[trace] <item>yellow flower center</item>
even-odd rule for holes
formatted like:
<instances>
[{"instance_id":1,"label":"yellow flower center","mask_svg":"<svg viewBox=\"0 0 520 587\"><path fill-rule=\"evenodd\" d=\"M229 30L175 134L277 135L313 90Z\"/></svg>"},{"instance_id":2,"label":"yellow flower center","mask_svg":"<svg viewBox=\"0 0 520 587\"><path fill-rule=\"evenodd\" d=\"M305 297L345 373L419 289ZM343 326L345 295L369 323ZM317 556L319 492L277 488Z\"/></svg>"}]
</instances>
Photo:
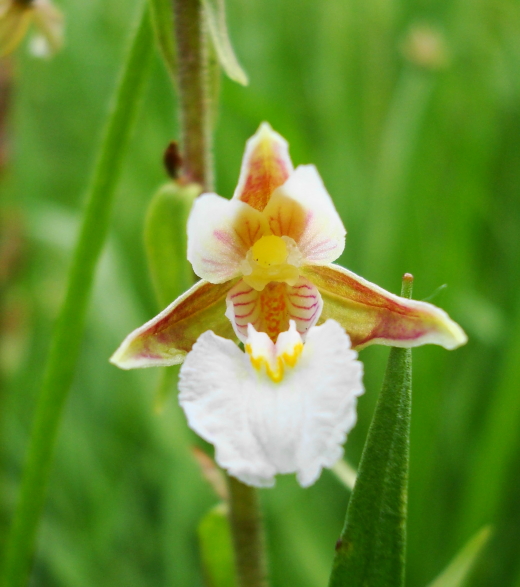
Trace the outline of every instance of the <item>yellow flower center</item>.
<instances>
[{"instance_id":1,"label":"yellow flower center","mask_svg":"<svg viewBox=\"0 0 520 587\"><path fill-rule=\"evenodd\" d=\"M290 285L294 285L298 279L300 274L298 267L301 259L301 255L294 240L285 236L265 235L253 244L242 264L242 272L245 282L258 291L262 291L269 282L284 282Z\"/></svg>"},{"instance_id":2,"label":"yellow flower center","mask_svg":"<svg viewBox=\"0 0 520 587\"><path fill-rule=\"evenodd\" d=\"M280 265L286 261L288 253L286 244L282 238L274 235L262 236L252 247L252 258L263 268L268 268L274 265Z\"/></svg>"}]
</instances>

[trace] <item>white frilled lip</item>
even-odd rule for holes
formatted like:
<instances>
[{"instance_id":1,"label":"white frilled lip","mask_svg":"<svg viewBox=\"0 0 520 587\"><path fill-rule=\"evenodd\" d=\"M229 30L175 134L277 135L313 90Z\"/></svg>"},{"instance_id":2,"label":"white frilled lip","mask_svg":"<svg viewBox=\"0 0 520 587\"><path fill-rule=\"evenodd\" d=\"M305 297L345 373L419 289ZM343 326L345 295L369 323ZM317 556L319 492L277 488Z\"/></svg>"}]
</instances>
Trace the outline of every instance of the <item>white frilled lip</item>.
<instances>
[{"instance_id":1,"label":"white frilled lip","mask_svg":"<svg viewBox=\"0 0 520 587\"><path fill-rule=\"evenodd\" d=\"M304 347L295 365L286 371L282 380L277 384L264 373L256 370L249 357L232 342L207 332L200 337L181 369L179 401L186 414L190 427L215 446L217 463L231 474L247 484L262 487L273 486L275 474L296 473L301 486L309 486L317 480L323 467L331 467L342 455L346 436L355 424L357 397L363 393L362 368L355 351L351 350L349 337L335 321L330 321L310 330ZM251 327L248 342L257 353L277 352L273 343ZM293 344L297 335L292 324L289 339L281 342L280 351Z\"/></svg>"}]
</instances>

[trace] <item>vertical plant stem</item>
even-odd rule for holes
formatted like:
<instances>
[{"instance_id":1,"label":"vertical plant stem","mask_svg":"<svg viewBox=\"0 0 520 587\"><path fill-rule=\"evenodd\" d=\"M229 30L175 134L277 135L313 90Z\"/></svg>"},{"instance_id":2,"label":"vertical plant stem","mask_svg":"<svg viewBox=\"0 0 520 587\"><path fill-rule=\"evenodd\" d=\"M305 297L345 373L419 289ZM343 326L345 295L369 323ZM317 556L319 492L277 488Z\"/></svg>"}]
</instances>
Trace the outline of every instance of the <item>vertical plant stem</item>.
<instances>
[{"instance_id":1,"label":"vertical plant stem","mask_svg":"<svg viewBox=\"0 0 520 587\"><path fill-rule=\"evenodd\" d=\"M73 378L81 343L83 328L95 271L108 230L112 202L126 147L148 71L153 47L148 12L144 10L123 68L121 77L110 113L87 197L86 205L69 275L66 295L56 323L42 386L37 402L23 475L19 499L6 549L1 585L5 587L21 587L27 583L38 523L43 508L55 442L65 403Z\"/></svg>"},{"instance_id":2,"label":"vertical plant stem","mask_svg":"<svg viewBox=\"0 0 520 587\"><path fill-rule=\"evenodd\" d=\"M214 105L210 104L208 61L209 53L201 0L173 0L178 72L177 76L180 105L181 138L183 162L183 174L185 180L198 183L206 190L211 189L213 181L211 149L211 123ZM229 477L230 521L236 562L238 585L242 587L267 587L267 567L265 555L265 543L258 497L255 489L243 484L233 477Z\"/></svg>"},{"instance_id":3,"label":"vertical plant stem","mask_svg":"<svg viewBox=\"0 0 520 587\"><path fill-rule=\"evenodd\" d=\"M234 477L228 476L230 511L230 520L235 556L238 583L238 587L267 587L268 583L267 576L267 565L265 553L265 540L261 513L256 489L242 483Z\"/></svg>"},{"instance_id":4,"label":"vertical plant stem","mask_svg":"<svg viewBox=\"0 0 520 587\"><path fill-rule=\"evenodd\" d=\"M208 51L207 40L201 0L173 0L178 73L177 77L180 108L181 139L184 175L187 180L198 183L206 190L211 189L213 181L211 148L211 110L209 102L208 73Z\"/></svg>"}]
</instances>

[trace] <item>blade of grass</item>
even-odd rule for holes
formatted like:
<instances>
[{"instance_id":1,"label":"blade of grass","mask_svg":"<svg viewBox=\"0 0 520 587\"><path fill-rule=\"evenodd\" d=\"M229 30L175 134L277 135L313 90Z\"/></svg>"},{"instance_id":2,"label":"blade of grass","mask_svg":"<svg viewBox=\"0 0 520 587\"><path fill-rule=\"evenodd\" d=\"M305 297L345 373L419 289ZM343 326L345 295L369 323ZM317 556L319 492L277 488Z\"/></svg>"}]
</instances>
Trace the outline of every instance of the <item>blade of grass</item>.
<instances>
[{"instance_id":1,"label":"blade of grass","mask_svg":"<svg viewBox=\"0 0 520 587\"><path fill-rule=\"evenodd\" d=\"M176 50L173 35L173 8L171 0L150 0L150 16L157 44L162 55L165 65L172 79L175 79L177 72L177 61Z\"/></svg>"},{"instance_id":2,"label":"blade of grass","mask_svg":"<svg viewBox=\"0 0 520 587\"><path fill-rule=\"evenodd\" d=\"M89 189L80 232L69 274L67 290L55 327L43 382L37 402L22 479L19 499L6 549L1 585L8 587L21 587L27 582L38 523L43 508L57 434L63 410L72 381L80 349L85 318L96 268L108 230L112 202L127 145L148 71L153 45L148 13L145 8L126 58L106 127Z\"/></svg>"},{"instance_id":3,"label":"blade of grass","mask_svg":"<svg viewBox=\"0 0 520 587\"><path fill-rule=\"evenodd\" d=\"M345 526L337 546L329 587L365 587L399 587L404 585L408 475L409 461L409 442L411 407L411 349L391 348L384 381L362 456L354 489L348 507ZM408 273L403 279L402 295L410 299L413 279Z\"/></svg>"},{"instance_id":4,"label":"blade of grass","mask_svg":"<svg viewBox=\"0 0 520 587\"><path fill-rule=\"evenodd\" d=\"M491 533L491 528L487 526L483 528L467 542L461 550L450 563L446 569L432 582L427 587L463 587L469 576L479 555L489 540Z\"/></svg>"}]
</instances>

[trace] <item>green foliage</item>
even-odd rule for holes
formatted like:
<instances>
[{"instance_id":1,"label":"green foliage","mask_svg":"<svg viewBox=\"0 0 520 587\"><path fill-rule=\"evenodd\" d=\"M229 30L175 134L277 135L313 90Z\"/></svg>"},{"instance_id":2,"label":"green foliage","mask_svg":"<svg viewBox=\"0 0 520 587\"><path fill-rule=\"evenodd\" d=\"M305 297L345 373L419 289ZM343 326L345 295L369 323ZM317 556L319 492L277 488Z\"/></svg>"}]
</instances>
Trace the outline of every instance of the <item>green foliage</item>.
<instances>
[{"instance_id":1,"label":"green foliage","mask_svg":"<svg viewBox=\"0 0 520 587\"><path fill-rule=\"evenodd\" d=\"M214 507L204 516L199 525L198 533L202 564L208 587L236 587L235 566L227 507L223 502Z\"/></svg>"},{"instance_id":2,"label":"green foliage","mask_svg":"<svg viewBox=\"0 0 520 587\"><path fill-rule=\"evenodd\" d=\"M213 46L223 70L230 79L242 85L248 85L248 80L247 75L240 65L233 50L227 29L225 9L225 0L202 0L202 3L211 40Z\"/></svg>"},{"instance_id":3,"label":"green foliage","mask_svg":"<svg viewBox=\"0 0 520 587\"><path fill-rule=\"evenodd\" d=\"M167 69L174 80L177 70L177 62L174 38L172 33L174 16L173 13L173 4L171 0L149 0L151 21L153 26L157 45L160 51Z\"/></svg>"},{"instance_id":4,"label":"green foliage","mask_svg":"<svg viewBox=\"0 0 520 587\"><path fill-rule=\"evenodd\" d=\"M354 587L403 587L405 574L407 495L409 456L409 443L411 408L411 349L391 348L384 381L362 456L356 481L349 503L344 529L338 542L329 587L341 587L347 585ZM403 295L411 298L411 284L403 280Z\"/></svg>"},{"instance_id":5,"label":"green foliage","mask_svg":"<svg viewBox=\"0 0 520 587\"><path fill-rule=\"evenodd\" d=\"M448 566L428 587L464 587L475 564L480 554L489 540L491 532L490 527L485 527L473 536L450 563Z\"/></svg>"}]
</instances>

